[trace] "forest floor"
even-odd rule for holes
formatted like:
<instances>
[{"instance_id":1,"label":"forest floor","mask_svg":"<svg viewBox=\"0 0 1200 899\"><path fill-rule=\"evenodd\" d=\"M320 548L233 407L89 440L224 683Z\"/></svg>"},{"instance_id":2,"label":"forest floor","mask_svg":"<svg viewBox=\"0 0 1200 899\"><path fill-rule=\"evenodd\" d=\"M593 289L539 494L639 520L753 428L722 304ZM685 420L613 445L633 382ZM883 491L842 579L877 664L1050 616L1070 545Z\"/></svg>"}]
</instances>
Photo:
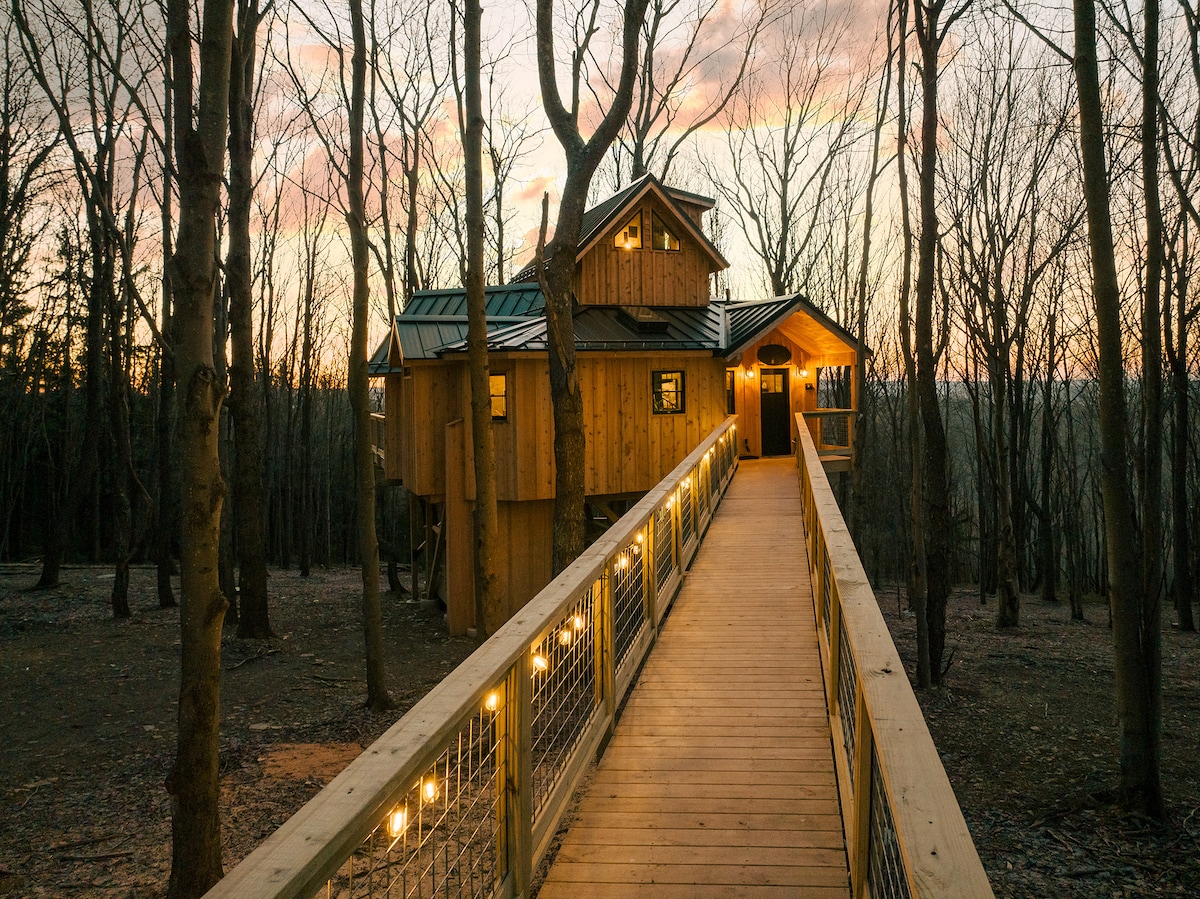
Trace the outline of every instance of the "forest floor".
<instances>
[{"instance_id":1,"label":"forest floor","mask_svg":"<svg viewBox=\"0 0 1200 899\"><path fill-rule=\"evenodd\" d=\"M1111 637L1105 603L1085 604L1085 622L1070 621L1069 608L1023 596L1020 628L1002 632L994 626L995 599L981 607L977 593L954 595L947 611L947 654L953 656L943 686L917 695L997 897L1117 899L1167 896L1194 899L1200 890L1200 636L1177 631L1172 610L1164 609L1162 775L1169 817L1163 823L1121 812L1113 802L1119 774ZM915 619L899 613L897 593L879 590L877 596L910 677L915 670Z\"/></svg>"},{"instance_id":2,"label":"forest floor","mask_svg":"<svg viewBox=\"0 0 1200 899\"><path fill-rule=\"evenodd\" d=\"M178 611L158 609L153 568L135 568L130 594L133 619L114 622L108 606L112 569L65 568L60 589L31 591L39 572L30 566L1 566L0 571L0 897L103 897L147 899L165 895L171 859L170 808L164 782L174 757L180 650ZM447 637L440 610L385 594L383 605L389 688L397 709L377 716L362 709L366 694L362 659L361 582L357 569L314 570L311 578L273 569L270 582L273 640L238 641L229 627L223 644L221 761L223 858L227 870L270 834L474 649L473 639Z\"/></svg>"},{"instance_id":3,"label":"forest floor","mask_svg":"<svg viewBox=\"0 0 1200 899\"><path fill-rule=\"evenodd\" d=\"M1195 897L1200 893L1200 639L1165 626L1163 772L1170 817L1166 824L1119 814L1109 800L1117 778L1110 642L1105 607L1088 605L1086 623L1070 622L1066 608L1025 599L1020 629L1002 634L991 625L994 610L963 594L952 601L948 629L953 661L944 686L921 697L933 734L998 897ZM163 784L173 757L179 657L178 613L156 608L152 568L134 570L131 621L115 622L108 611L111 569L68 568L59 590L30 591L38 572L29 566L2 566L0 584L0 896L146 898L164 895L170 867L169 803ZM381 716L364 712L358 572L321 569L305 580L290 572L272 571L273 640L257 643L226 637L223 658L222 789L224 860L228 870L472 651L472 640L446 637L441 612L403 598L384 596L389 685L398 710ZM895 593L880 592L881 604L907 666L913 665L913 620L898 613Z\"/></svg>"}]
</instances>

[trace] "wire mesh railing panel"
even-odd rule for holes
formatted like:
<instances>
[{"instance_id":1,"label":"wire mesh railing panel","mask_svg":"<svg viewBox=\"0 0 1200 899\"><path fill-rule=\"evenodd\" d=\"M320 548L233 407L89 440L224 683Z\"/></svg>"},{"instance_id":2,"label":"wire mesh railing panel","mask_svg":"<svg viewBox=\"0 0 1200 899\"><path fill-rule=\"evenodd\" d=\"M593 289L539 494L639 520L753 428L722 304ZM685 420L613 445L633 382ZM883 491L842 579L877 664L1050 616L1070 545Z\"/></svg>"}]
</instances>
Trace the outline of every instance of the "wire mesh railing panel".
<instances>
[{"instance_id":1,"label":"wire mesh railing panel","mask_svg":"<svg viewBox=\"0 0 1200 899\"><path fill-rule=\"evenodd\" d=\"M673 502L669 500L655 512L654 549L656 584L661 586L667 582L677 567L676 558L676 546L672 508Z\"/></svg>"},{"instance_id":2,"label":"wire mesh railing panel","mask_svg":"<svg viewBox=\"0 0 1200 899\"><path fill-rule=\"evenodd\" d=\"M680 500L680 511L681 545L687 546L696 534L696 524L694 516L694 506L691 491L691 477L684 479L680 486L679 494Z\"/></svg>"},{"instance_id":3,"label":"wire mesh railing panel","mask_svg":"<svg viewBox=\"0 0 1200 899\"><path fill-rule=\"evenodd\" d=\"M849 447L849 414L837 414L821 416L821 446L826 447Z\"/></svg>"},{"instance_id":4,"label":"wire mesh railing panel","mask_svg":"<svg viewBox=\"0 0 1200 899\"><path fill-rule=\"evenodd\" d=\"M468 721L433 764L418 778L320 894L337 899L418 899L491 897L505 873L498 862L500 806L504 780L503 739L504 689L489 693L482 710Z\"/></svg>"},{"instance_id":5,"label":"wire mesh railing panel","mask_svg":"<svg viewBox=\"0 0 1200 899\"><path fill-rule=\"evenodd\" d=\"M847 760L853 760L855 748L857 674L852 654L844 634L842 634L839 641L838 712L841 721ZM854 766L852 762L848 767L850 785L853 789Z\"/></svg>"},{"instance_id":6,"label":"wire mesh railing panel","mask_svg":"<svg viewBox=\"0 0 1200 899\"><path fill-rule=\"evenodd\" d=\"M636 537L613 561L613 612L614 662L616 672L621 672L632 647L648 625L646 613L646 592L644 534L640 531Z\"/></svg>"},{"instance_id":7,"label":"wire mesh railing panel","mask_svg":"<svg viewBox=\"0 0 1200 899\"><path fill-rule=\"evenodd\" d=\"M598 707L599 695L595 658L596 623L598 583L588 588L569 611L532 650L533 675L531 716L533 780L533 812L536 819L582 739Z\"/></svg>"},{"instance_id":8,"label":"wire mesh railing panel","mask_svg":"<svg viewBox=\"0 0 1200 899\"><path fill-rule=\"evenodd\" d=\"M869 824L867 878L871 899L910 899L911 895L897 836L891 808L884 786L877 755L872 749L870 817Z\"/></svg>"},{"instance_id":9,"label":"wire mesh railing panel","mask_svg":"<svg viewBox=\"0 0 1200 899\"><path fill-rule=\"evenodd\" d=\"M823 609L823 616L826 639L830 638L832 600L832 584L831 563L827 547L822 543L821 550L823 568L822 579Z\"/></svg>"}]
</instances>

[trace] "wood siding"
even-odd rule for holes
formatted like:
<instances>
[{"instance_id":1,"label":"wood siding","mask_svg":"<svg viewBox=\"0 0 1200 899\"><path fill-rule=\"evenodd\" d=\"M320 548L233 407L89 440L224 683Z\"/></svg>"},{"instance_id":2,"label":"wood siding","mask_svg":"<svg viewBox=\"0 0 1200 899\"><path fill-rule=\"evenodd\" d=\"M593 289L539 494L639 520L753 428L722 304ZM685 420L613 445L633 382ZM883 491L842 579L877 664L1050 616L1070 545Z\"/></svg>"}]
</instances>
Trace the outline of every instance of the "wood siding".
<instances>
[{"instance_id":1,"label":"wood siding","mask_svg":"<svg viewBox=\"0 0 1200 899\"><path fill-rule=\"evenodd\" d=\"M577 265L577 298L582 305L683 306L705 306L710 300L709 274L716 268L706 252L656 197L646 197L639 211L642 222L642 248L628 250L614 247L614 236L628 224L634 215L622 215ZM650 248L652 213L656 213L680 242L680 250L655 250Z\"/></svg>"},{"instance_id":2,"label":"wood siding","mask_svg":"<svg viewBox=\"0 0 1200 899\"><path fill-rule=\"evenodd\" d=\"M428 498L445 495L445 427L451 421L461 418L468 407L460 406L464 366L446 364L439 361L426 361L404 366L404 375L388 375L385 388L385 409L387 417L386 475L390 479L399 479L412 494Z\"/></svg>"}]
</instances>

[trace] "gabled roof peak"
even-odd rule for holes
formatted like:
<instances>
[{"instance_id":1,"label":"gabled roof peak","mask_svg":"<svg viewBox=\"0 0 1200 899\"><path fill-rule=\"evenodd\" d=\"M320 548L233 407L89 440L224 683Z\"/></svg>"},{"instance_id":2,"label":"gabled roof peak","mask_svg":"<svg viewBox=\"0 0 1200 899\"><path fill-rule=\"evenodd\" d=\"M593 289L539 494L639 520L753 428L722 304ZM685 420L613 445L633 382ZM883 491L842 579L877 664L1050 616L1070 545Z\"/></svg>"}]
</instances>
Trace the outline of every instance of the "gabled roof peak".
<instances>
[{"instance_id":1,"label":"gabled roof peak","mask_svg":"<svg viewBox=\"0 0 1200 899\"><path fill-rule=\"evenodd\" d=\"M578 247L579 257L587 252L607 229L626 211L652 191L674 214L682 225L717 262L721 269L728 267L728 263L695 222L679 206L680 201L706 210L715 206L715 200L679 189L665 186L652 173L647 173L585 211L582 219ZM536 279L535 263L531 262L514 276L514 283ZM547 247L547 260L553 251L552 245Z\"/></svg>"}]
</instances>

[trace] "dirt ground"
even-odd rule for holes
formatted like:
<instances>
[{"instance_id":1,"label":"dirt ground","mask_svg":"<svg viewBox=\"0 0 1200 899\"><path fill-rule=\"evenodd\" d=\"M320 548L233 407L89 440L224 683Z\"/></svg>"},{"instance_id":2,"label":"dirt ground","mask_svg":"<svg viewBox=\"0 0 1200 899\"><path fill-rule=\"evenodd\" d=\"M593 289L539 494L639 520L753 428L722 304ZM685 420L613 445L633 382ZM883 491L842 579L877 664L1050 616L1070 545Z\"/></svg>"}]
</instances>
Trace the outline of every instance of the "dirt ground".
<instances>
[{"instance_id":1,"label":"dirt ground","mask_svg":"<svg viewBox=\"0 0 1200 899\"><path fill-rule=\"evenodd\" d=\"M0 567L0 897L113 897L137 899L164 895L170 870L169 802L163 784L174 754L179 648L178 611L157 609L153 568L135 569L131 591L132 621L112 621L108 605L112 570L70 567L59 590L28 591L38 572L27 565ZM274 570L270 582L274 639L259 643L227 637L224 643L221 753L224 860L227 870L276 828L473 650L473 640L446 637L441 611L386 594L384 600L389 685L397 711L375 716L361 709L365 695L357 570L317 571L308 579Z\"/></svg>"},{"instance_id":2,"label":"dirt ground","mask_svg":"<svg viewBox=\"0 0 1200 899\"><path fill-rule=\"evenodd\" d=\"M946 651L954 653L944 686L918 697L997 897L1086 897L1092 899L1169 896L1194 899L1200 892L1200 636L1175 630L1173 612L1165 609L1163 621L1163 694L1162 775L1169 816L1165 823L1120 813L1112 803L1119 776L1111 641L1106 604L1087 604L1085 622L1070 622L1068 608L1024 596L1019 629L1003 633L994 627L995 602L980 607L977 595L956 595L948 611ZM876 591L910 677L915 669L915 621L899 613L896 592Z\"/></svg>"},{"instance_id":3,"label":"dirt ground","mask_svg":"<svg viewBox=\"0 0 1200 899\"><path fill-rule=\"evenodd\" d=\"M1200 638L1164 626L1164 783L1171 817L1165 825L1117 813L1108 799L1117 776L1110 645L1104 606L1091 605L1086 623L1070 623L1066 609L1026 599L1021 628L1004 634L992 627L993 609L964 594L951 604L948 645L954 655L946 686L921 697L933 734L998 897L1196 897L1200 889ZM0 567L0 896L145 898L164 895L170 864L169 806L163 783L173 756L179 648L177 612L156 609L151 568L134 571L132 621L113 622L107 604L111 570L69 568L58 591L28 591L38 572L27 566ZM224 647L222 761L224 861L231 868L471 651L471 640L446 638L440 611L385 595L385 628L395 713L376 716L364 712L357 571L319 571L307 580L275 570L271 580L274 640L256 643L227 638ZM913 621L899 614L895 593L880 592L880 601L906 664L913 665Z\"/></svg>"}]
</instances>

